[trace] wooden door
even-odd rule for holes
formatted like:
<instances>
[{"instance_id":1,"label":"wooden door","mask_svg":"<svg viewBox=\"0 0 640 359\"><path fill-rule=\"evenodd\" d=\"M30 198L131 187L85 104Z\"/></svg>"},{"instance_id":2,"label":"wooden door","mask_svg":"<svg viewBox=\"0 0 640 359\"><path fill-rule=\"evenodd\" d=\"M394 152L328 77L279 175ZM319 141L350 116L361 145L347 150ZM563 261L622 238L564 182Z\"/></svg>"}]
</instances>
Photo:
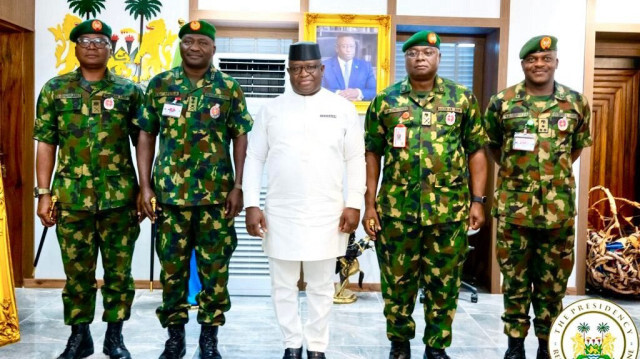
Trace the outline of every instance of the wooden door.
<instances>
[{"instance_id":1,"label":"wooden door","mask_svg":"<svg viewBox=\"0 0 640 359\"><path fill-rule=\"evenodd\" d=\"M33 33L24 31L9 24L0 22L0 165L4 183L9 235L15 285L22 286L24 276L30 276L31 263L28 259L32 257L33 249L33 197L31 196L34 180L33 142L32 138L34 97L33 86Z\"/></svg>"},{"instance_id":2,"label":"wooden door","mask_svg":"<svg viewBox=\"0 0 640 359\"><path fill-rule=\"evenodd\" d=\"M640 70L633 59L614 59L598 58L596 62L594 77L594 93L592 126L594 143L592 149L590 187L601 185L610 189L613 195L636 201L640 199L639 157L639 108ZM590 205L603 196L599 193L591 197ZM632 215L629 211L624 215Z\"/></svg>"}]
</instances>

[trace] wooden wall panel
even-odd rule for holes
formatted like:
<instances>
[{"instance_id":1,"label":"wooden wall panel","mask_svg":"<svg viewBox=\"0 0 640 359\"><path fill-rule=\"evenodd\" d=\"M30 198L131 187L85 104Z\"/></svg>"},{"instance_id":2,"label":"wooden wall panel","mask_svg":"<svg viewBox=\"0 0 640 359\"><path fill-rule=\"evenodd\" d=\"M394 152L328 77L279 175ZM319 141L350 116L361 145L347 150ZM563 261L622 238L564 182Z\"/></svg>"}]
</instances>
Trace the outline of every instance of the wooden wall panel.
<instances>
[{"instance_id":1,"label":"wooden wall panel","mask_svg":"<svg viewBox=\"0 0 640 359\"><path fill-rule=\"evenodd\" d=\"M609 188L614 196L622 197L636 201L640 195L637 191L637 157L639 153L639 123L639 105L638 100L640 88L640 71L635 69L596 69L594 75L593 115L592 122L594 143L592 149L590 187L601 185ZM603 196L598 193L591 198L590 205Z\"/></svg>"},{"instance_id":2,"label":"wooden wall panel","mask_svg":"<svg viewBox=\"0 0 640 359\"><path fill-rule=\"evenodd\" d=\"M35 29L34 25L35 13L35 0L0 0L0 20L7 22L27 30L34 31Z\"/></svg>"}]
</instances>

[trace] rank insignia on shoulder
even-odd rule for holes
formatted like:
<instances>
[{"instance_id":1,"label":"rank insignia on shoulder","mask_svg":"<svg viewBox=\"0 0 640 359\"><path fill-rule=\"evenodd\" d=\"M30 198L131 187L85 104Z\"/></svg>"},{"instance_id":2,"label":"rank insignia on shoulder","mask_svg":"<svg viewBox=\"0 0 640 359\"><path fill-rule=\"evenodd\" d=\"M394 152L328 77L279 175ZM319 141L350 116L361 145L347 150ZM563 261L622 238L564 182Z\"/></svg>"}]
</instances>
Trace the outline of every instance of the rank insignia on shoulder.
<instances>
[{"instance_id":1,"label":"rank insignia on shoulder","mask_svg":"<svg viewBox=\"0 0 640 359\"><path fill-rule=\"evenodd\" d=\"M220 106L219 104L215 104L210 110L210 117L214 119L217 119L220 115Z\"/></svg>"}]
</instances>

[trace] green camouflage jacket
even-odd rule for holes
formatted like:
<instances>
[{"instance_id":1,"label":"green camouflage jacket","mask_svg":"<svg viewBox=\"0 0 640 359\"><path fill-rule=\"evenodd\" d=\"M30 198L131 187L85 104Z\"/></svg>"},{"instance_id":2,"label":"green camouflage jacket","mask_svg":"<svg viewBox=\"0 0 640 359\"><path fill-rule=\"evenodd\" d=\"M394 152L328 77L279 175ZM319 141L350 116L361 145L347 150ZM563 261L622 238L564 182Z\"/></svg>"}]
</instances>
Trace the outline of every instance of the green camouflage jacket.
<instances>
[{"instance_id":1,"label":"green camouflage jacket","mask_svg":"<svg viewBox=\"0 0 640 359\"><path fill-rule=\"evenodd\" d=\"M79 70L52 79L45 84L38 98L34 131L34 139L46 143L59 146L53 189L53 193L58 196L60 205L66 209L95 211L120 207L134 202L138 187L136 175L132 162L129 137L135 142L140 130L132 123L143 101L143 94L140 88L130 81L117 76L107 70L105 76L101 81L90 83L84 80Z\"/></svg>"},{"instance_id":2,"label":"green camouflage jacket","mask_svg":"<svg viewBox=\"0 0 640 359\"><path fill-rule=\"evenodd\" d=\"M526 94L524 81L501 92L492 97L485 113L485 126L490 139L490 147L501 149L500 165L492 214L514 224L525 226L543 228L557 228L575 216L575 179L572 172L571 151L589 146L592 142L589 129L591 113L587 100L583 95L555 82L555 90L548 101L534 101ZM524 132L525 128L536 136L536 143L533 151L513 150L514 133Z\"/></svg>"},{"instance_id":3,"label":"green camouflage jacket","mask_svg":"<svg viewBox=\"0 0 640 359\"><path fill-rule=\"evenodd\" d=\"M369 106L365 121L365 138L366 150L384 156L383 178L378 197L378 209L382 215L426 225L467 220L470 205L469 176L467 156L482 148L488 140L482 122L481 112L476 98L470 90L452 81L437 76L432 91L421 99L413 93L408 78L389 87L376 96ZM394 129L399 123L407 127L406 148L393 148Z\"/></svg>"},{"instance_id":4,"label":"green camouflage jacket","mask_svg":"<svg viewBox=\"0 0 640 359\"><path fill-rule=\"evenodd\" d=\"M228 193L233 188L234 178L230 149L232 139L251 131L253 121L247 110L243 92L238 83L231 77L216 69L212 66L194 87L184 72L183 67L179 66L159 74L150 81L145 98L142 114L137 121L142 130L154 135L159 134L159 151L156 157L153 174L153 185L160 203L182 206L190 206L214 204L224 204ZM178 118L162 115L165 104L182 105L181 112Z\"/></svg>"}]
</instances>

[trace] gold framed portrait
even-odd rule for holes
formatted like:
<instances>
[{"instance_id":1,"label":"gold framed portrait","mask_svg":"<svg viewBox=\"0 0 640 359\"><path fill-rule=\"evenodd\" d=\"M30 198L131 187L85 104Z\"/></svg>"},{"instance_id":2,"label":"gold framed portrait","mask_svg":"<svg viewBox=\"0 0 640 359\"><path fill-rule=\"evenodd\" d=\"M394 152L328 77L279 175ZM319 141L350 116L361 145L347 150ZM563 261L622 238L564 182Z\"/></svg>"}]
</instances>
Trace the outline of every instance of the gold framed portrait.
<instances>
[{"instance_id":1,"label":"gold framed portrait","mask_svg":"<svg viewBox=\"0 0 640 359\"><path fill-rule=\"evenodd\" d=\"M318 43L325 68L323 78L322 87L339 94L353 102L360 114L366 112L369 103L379 91L383 90L390 82L390 15L358 15L305 13L304 28L304 40Z\"/></svg>"}]
</instances>

